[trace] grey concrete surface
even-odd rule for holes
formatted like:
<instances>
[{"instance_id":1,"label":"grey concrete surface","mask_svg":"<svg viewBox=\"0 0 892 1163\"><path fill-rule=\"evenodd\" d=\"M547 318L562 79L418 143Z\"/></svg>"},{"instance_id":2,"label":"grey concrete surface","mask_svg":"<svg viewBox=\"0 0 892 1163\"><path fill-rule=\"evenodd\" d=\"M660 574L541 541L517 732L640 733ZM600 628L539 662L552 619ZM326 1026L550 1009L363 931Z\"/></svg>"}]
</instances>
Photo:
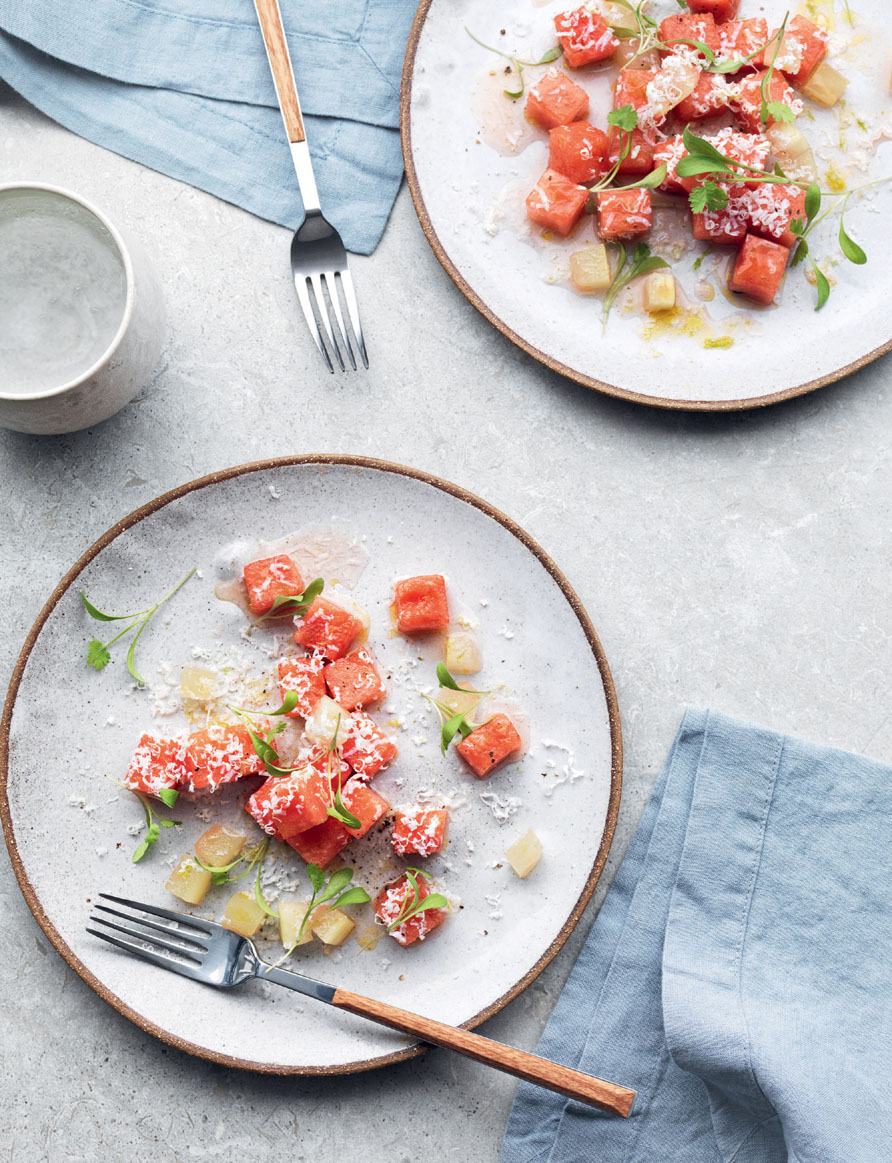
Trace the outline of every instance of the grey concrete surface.
<instances>
[{"instance_id":1,"label":"grey concrete surface","mask_svg":"<svg viewBox=\"0 0 892 1163\"><path fill-rule=\"evenodd\" d=\"M64 438L33 438L0 431L0 529L5 617L0 625L0 674L7 680L28 628L51 589L74 559L113 522L157 494L206 472L258 458L309 451L356 452L393 459L442 475L484 496L523 524L565 570L595 620L616 681L625 737L625 782L619 829L596 900L566 947L534 985L485 1028L490 1035L532 1049L639 817L684 704L704 704L892 761L892 710L886 700L892 621L889 593L892 402L888 359L840 384L773 409L728 416L669 414L611 401L545 371L492 330L455 289L428 248L404 188L378 253L352 262L371 352L371 372L336 378L325 373L297 312L287 266L287 232L70 135L0 86L0 180L33 179L74 187L142 237L161 274L170 310L170 331L162 363L136 402L100 427ZM335 1079L278 1080L217 1068L164 1047L109 1009L55 954L24 905L5 853L0 858L0 1047L0 1161L104 1161L277 1160L495 1163L514 1081L443 1052L383 1072ZM52 772L47 773L47 812L52 812Z\"/></svg>"}]
</instances>

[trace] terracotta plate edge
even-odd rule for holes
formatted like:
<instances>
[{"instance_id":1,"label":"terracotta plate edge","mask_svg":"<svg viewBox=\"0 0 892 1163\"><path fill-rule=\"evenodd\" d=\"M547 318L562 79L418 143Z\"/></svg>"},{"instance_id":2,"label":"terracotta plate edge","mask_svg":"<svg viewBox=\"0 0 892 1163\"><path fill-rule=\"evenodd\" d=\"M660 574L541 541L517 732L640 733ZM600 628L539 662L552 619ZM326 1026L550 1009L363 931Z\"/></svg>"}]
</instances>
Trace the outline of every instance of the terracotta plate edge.
<instances>
[{"instance_id":1,"label":"terracotta plate edge","mask_svg":"<svg viewBox=\"0 0 892 1163\"><path fill-rule=\"evenodd\" d=\"M465 279L449 256L434 228L422 194L413 158L411 128L411 101L416 53L427 14L435 0L421 0L410 34L403 66L400 102L400 132L407 182L422 229L439 262L466 299L501 333L523 351L548 368L584 386L615 398L666 410L712 412L732 412L764 407L806 394L845 378L892 350L892 336L881 345L847 365L797 386L761 396L721 401L691 400L651 396L624 389L579 372L537 348L511 329L483 300Z\"/></svg>"},{"instance_id":2,"label":"terracotta plate edge","mask_svg":"<svg viewBox=\"0 0 892 1163\"><path fill-rule=\"evenodd\" d=\"M12 866L26 903L46 936L72 969L109 1005L145 1032L178 1049L216 1064L265 1074L319 1076L357 1073L390 1065L419 1056L431 1047L418 1043L388 1054L334 1066L291 1066L252 1061L220 1053L178 1037L147 1020L108 989L73 953L45 912L25 871L13 830L8 797L10 730L13 710L24 670L35 642L59 600L85 568L104 549L122 533L179 498L220 482L266 470L293 466L352 467L382 471L412 478L468 503L505 527L537 558L557 584L577 618L596 659L606 699L611 737L611 787L603 834L592 869L575 904L554 941L524 976L498 999L463 1023L461 1028L472 1029L500 1011L534 981L563 946L579 920L601 876L614 835L620 804L622 780L622 736L617 698L610 670L596 631L577 594L549 555L513 519L466 489L418 469L376 458L333 454L307 454L251 462L215 472L165 492L121 519L101 536L80 557L58 583L31 628L14 667L0 724L0 818Z\"/></svg>"}]
</instances>

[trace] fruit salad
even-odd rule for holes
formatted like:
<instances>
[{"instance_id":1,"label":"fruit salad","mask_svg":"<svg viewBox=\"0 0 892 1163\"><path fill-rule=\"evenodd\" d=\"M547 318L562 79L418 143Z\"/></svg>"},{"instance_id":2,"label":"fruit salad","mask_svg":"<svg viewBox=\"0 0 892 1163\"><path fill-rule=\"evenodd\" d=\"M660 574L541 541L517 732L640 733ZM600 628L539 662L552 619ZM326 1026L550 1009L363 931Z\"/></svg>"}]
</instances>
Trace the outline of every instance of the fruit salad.
<instances>
[{"instance_id":1,"label":"fruit salad","mask_svg":"<svg viewBox=\"0 0 892 1163\"><path fill-rule=\"evenodd\" d=\"M247 561L240 576L217 591L244 613L243 638L266 652L271 662L262 680L243 684L237 698L220 703L211 674L189 663L183 669L182 687L192 718L190 731L141 734L120 783L139 797L146 815L146 833L133 857L143 860L163 830L177 826L168 811L196 810L205 820L213 804L227 797L242 809L242 822L212 823L169 873L165 888L192 908L216 900L214 912L226 927L252 938L275 921L285 956L318 944L336 948L356 933L366 907L366 922L403 949L425 941L456 913L445 882L439 884L429 870L431 860L447 849L452 826L448 790L455 777L443 771L443 802L392 802L375 781L398 760L399 750L385 706L392 678L378 660L367 613L351 596L322 578L306 579L289 553L276 553ZM393 580L388 633L413 643L433 644L441 659L421 692L439 726L437 742L444 757L451 747L461 764L461 781L488 781L523 755L525 723L470 682L484 667L474 630L455 615L447 577L434 572ZM310 886L303 897L272 895L263 882L264 861L273 853L294 864L300 882ZM527 841L519 858L505 858L521 879L529 875L542 853L536 841ZM373 876L362 876L354 856L368 848Z\"/></svg>"},{"instance_id":2,"label":"fruit salad","mask_svg":"<svg viewBox=\"0 0 892 1163\"><path fill-rule=\"evenodd\" d=\"M675 309L686 293L676 261L685 254L714 255L727 255L726 298L766 308L779 302L785 281L797 267L814 287L814 307L823 308L832 289L826 266L809 248L810 231L830 214L837 214L838 258L861 266L867 254L845 229L844 215L850 196L879 183L847 188L820 171L817 143L809 140L815 111L843 106L848 80L831 62L827 21L811 6L813 17L793 11L770 23L761 7L743 0L682 0L672 5L651 0L595 0L538 19L555 46L534 61L520 60L503 46L472 39L507 60L502 100L522 108L525 128L513 134L525 146L537 138L548 142L545 169L530 174L524 209L534 234L556 245L566 238L570 285L581 295L600 296L604 321L620 295L625 305L654 315ZM670 239L656 228L656 213L675 215ZM591 107L609 92L610 108L603 119Z\"/></svg>"}]
</instances>

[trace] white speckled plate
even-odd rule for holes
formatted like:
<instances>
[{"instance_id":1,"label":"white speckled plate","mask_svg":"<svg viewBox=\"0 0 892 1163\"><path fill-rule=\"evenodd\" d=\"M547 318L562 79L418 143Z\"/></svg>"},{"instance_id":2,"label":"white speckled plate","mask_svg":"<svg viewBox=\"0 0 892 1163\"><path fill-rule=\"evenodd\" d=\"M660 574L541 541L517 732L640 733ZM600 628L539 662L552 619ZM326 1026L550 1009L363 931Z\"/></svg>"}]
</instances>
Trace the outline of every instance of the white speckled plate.
<instances>
[{"instance_id":1,"label":"white speckled plate","mask_svg":"<svg viewBox=\"0 0 892 1163\"><path fill-rule=\"evenodd\" d=\"M827 307L815 313L815 292L799 268L789 273L777 309L743 310L722 296L728 247L693 271L700 245L672 263L690 303L703 307L695 295L698 283L711 282L715 296L707 305L708 327L688 323L691 335L615 310L602 334L600 299L577 295L568 284L568 252L595 239L586 215L570 240L546 243L527 226L522 200L547 165L547 135L524 122L522 105L502 96L504 61L473 43L465 26L483 40L534 61L555 43L551 18L578 0L422 0L409 44L403 78L402 133L408 181L423 228L439 260L467 298L507 337L539 361L587 386L617 396L661 407L706 410L754 407L806 392L843 377L892 347L892 267L886 259L886 241L892 206L892 185L853 200L846 218L847 230L865 247L872 261L860 268L841 259L835 240L839 216L830 217L811 235L814 255L835 260L828 270L836 284ZM840 1L820 0L808 6L833 20L832 63L850 79L845 109L824 111L812 105L800 123L816 150L824 179L831 164L849 186L892 174L892 101L889 90L890 44L885 0L850 0L857 26L848 28ZM605 126L615 68L568 70L591 94L590 121ZM767 15L770 28L777 27L785 12L803 7L781 0L742 0L740 17ZM656 19L679 11L675 0L654 0L647 9ZM518 153L502 153L492 145L519 131ZM733 340L731 348L703 346L714 339ZM545 69L526 69L528 84ZM881 142L873 155L868 144L877 137Z\"/></svg>"},{"instance_id":2,"label":"white speckled plate","mask_svg":"<svg viewBox=\"0 0 892 1163\"><path fill-rule=\"evenodd\" d=\"M505 516L461 489L409 469L363 458L317 456L247 465L185 485L133 513L101 538L60 582L27 639L14 673L0 735L0 811L15 871L32 912L68 963L117 1010L166 1041L215 1061L280 1073L329 1073L368 1069L421 1051L401 1035L256 981L230 993L200 986L118 952L84 932L90 901L101 891L177 907L163 887L171 865L214 818L245 818L234 799L207 811L197 804L176 804L182 828L166 830L148 858L133 866L128 828L142 818L138 803L108 780L119 778L142 730L177 730L187 725L171 694L183 663L245 656L244 615L214 597L214 582L232 574L237 542L274 539L308 524L357 537L370 558L353 594L371 614L371 640L392 683L387 705L402 724L399 758L374 784L395 806L411 802L420 788L439 789L454 804L449 848L429 864L438 882L461 906L428 942L405 951L388 938L366 952L353 940L327 957L318 943L294 959L293 966L324 980L455 1024L476 1025L517 995L555 955L581 914L605 862L620 800L621 733L610 674L593 627L569 585L545 553ZM394 577L430 570L446 573L453 608L476 624L485 663L480 682L498 684L528 712L531 745L524 758L481 783L470 778L457 756L440 757L435 726L422 723L418 686L429 685L442 644L407 641L391 633L389 605ZM152 689L135 690L119 652L101 673L85 667L86 644L96 630L79 601L82 586L102 609L140 609L194 565L200 571L165 608L141 640L138 662ZM527 881L516 880L502 857L507 845L534 824L546 851ZM286 849L273 868L306 886L302 864ZM196 912L218 915L230 890L214 888ZM272 635L260 634L255 671L269 672ZM152 707L168 716L152 721Z\"/></svg>"}]
</instances>

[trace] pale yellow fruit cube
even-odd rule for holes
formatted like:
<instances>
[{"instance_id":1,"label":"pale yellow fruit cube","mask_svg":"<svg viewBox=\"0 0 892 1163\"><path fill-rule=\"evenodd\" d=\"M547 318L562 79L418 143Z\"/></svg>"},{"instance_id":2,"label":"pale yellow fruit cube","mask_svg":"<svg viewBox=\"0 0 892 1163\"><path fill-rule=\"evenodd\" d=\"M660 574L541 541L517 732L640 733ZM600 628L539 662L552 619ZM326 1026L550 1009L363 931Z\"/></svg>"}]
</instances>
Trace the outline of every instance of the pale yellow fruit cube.
<instances>
[{"instance_id":1,"label":"pale yellow fruit cube","mask_svg":"<svg viewBox=\"0 0 892 1163\"><path fill-rule=\"evenodd\" d=\"M237 892L230 899L226 906L221 922L222 926L245 937L251 937L255 935L267 915L253 897L245 892Z\"/></svg>"},{"instance_id":2,"label":"pale yellow fruit cube","mask_svg":"<svg viewBox=\"0 0 892 1163\"><path fill-rule=\"evenodd\" d=\"M791 123L777 122L765 128L765 133L771 144L771 153L787 176L799 180L817 180L817 170L813 150L808 140L801 130Z\"/></svg>"},{"instance_id":3,"label":"pale yellow fruit cube","mask_svg":"<svg viewBox=\"0 0 892 1163\"><path fill-rule=\"evenodd\" d=\"M345 739L352 722L350 714L336 702L327 696L322 696L315 705L311 714L305 721L305 733L312 742L325 751L335 737L339 746Z\"/></svg>"},{"instance_id":4,"label":"pale yellow fruit cube","mask_svg":"<svg viewBox=\"0 0 892 1163\"><path fill-rule=\"evenodd\" d=\"M450 688L440 687L435 700L453 715L460 713L466 713L469 717L480 700L480 696L473 692L462 689L457 691Z\"/></svg>"},{"instance_id":5,"label":"pale yellow fruit cube","mask_svg":"<svg viewBox=\"0 0 892 1163\"><path fill-rule=\"evenodd\" d=\"M824 107L831 107L839 101L848 87L848 80L840 73L824 61L815 69L807 80L799 86L800 92L809 99Z\"/></svg>"},{"instance_id":6,"label":"pale yellow fruit cube","mask_svg":"<svg viewBox=\"0 0 892 1163\"><path fill-rule=\"evenodd\" d=\"M450 673L461 675L469 675L478 673L481 668L481 657L479 648L473 635L463 632L446 636L445 645L445 664Z\"/></svg>"},{"instance_id":7,"label":"pale yellow fruit cube","mask_svg":"<svg viewBox=\"0 0 892 1163\"><path fill-rule=\"evenodd\" d=\"M570 254L570 266L571 280L575 289L583 293L592 294L606 291L612 281L611 266L606 246L601 242Z\"/></svg>"},{"instance_id":8,"label":"pale yellow fruit cube","mask_svg":"<svg viewBox=\"0 0 892 1163\"><path fill-rule=\"evenodd\" d=\"M183 697L199 701L205 701L214 697L217 685L217 672L208 669L190 665L185 665L182 670L180 687L180 691Z\"/></svg>"},{"instance_id":9,"label":"pale yellow fruit cube","mask_svg":"<svg viewBox=\"0 0 892 1163\"><path fill-rule=\"evenodd\" d=\"M526 878L539 862L543 851L542 844L533 829L529 829L505 851L505 856L518 878Z\"/></svg>"},{"instance_id":10,"label":"pale yellow fruit cube","mask_svg":"<svg viewBox=\"0 0 892 1163\"><path fill-rule=\"evenodd\" d=\"M229 865L241 855L246 843L246 837L243 833L220 824L215 824L205 831L197 840L195 846L195 855L201 863L213 868L219 868Z\"/></svg>"},{"instance_id":11,"label":"pale yellow fruit cube","mask_svg":"<svg viewBox=\"0 0 892 1163\"><path fill-rule=\"evenodd\" d=\"M298 933L302 924L308 908L309 902L305 900L284 900L278 904L280 937L282 944L286 949L298 945L303 945L311 942L313 938L313 927L308 923L298 941Z\"/></svg>"},{"instance_id":12,"label":"pale yellow fruit cube","mask_svg":"<svg viewBox=\"0 0 892 1163\"><path fill-rule=\"evenodd\" d=\"M643 299L645 310L649 313L657 313L675 308L676 302L676 284L675 279L671 272L666 270L656 270L645 276L643 291Z\"/></svg>"},{"instance_id":13,"label":"pale yellow fruit cube","mask_svg":"<svg viewBox=\"0 0 892 1163\"><path fill-rule=\"evenodd\" d=\"M319 920L313 923L313 934L326 944L332 946L337 946L343 943L355 928L355 921L343 911L335 908L323 913Z\"/></svg>"},{"instance_id":14,"label":"pale yellow fruit cube","mask_svg":"<svg viewBox=\"0 0 892 1163\"><path fill-rule=\"evenodd\" d=\"M212 877L211 873L202 868L192 856L184 855L170 876L165 886L169 892L190 905L197 905L201 903L211 884Z\"/></svg>"}]
</instances>

